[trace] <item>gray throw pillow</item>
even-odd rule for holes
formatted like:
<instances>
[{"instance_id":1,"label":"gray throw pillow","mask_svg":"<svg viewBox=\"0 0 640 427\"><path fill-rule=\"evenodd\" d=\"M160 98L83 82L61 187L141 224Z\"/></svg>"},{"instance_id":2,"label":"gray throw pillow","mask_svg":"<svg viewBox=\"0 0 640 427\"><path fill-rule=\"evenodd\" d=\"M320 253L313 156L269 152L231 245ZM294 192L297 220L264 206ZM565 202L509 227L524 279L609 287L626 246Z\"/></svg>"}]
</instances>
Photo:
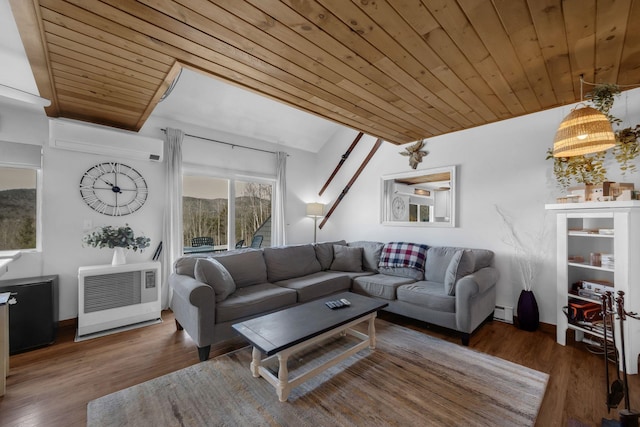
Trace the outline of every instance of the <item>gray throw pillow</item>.
<instances>
[{"instance_id":1,"label":"gray throw pillow","mask_svg":"<svg viewBox=\"0 0 640 427\"><path fill-rule=\"evenodd\" d=\"M451 259L445 273L444 283L445 291L451 296L455 296L455 285L459 279L474 272L475 258L472 251L466 250L457 250Z\"/></svg>"},{"instance_id":2,"label":"gray throw pillow","mask_svg":"<svg viewBox=\"0 0 640 427\"><path fill-rule=\"evenodd\" d=\"M448 295L452 296L455 295L455 285L457 276L457 272L460 261L462 257L463 251L461 250L457 250L451 259L445 273L444 282L444 288Z\"/></svg>"},{"instance_id":3,"label":"gray throw pillow","mask_svg":"<svg viewBox=\"0 0 640 427\"><path fill-rule=\"evenodd\" d=\"M201 258L196 261L194 271L195 279L211 286L215 293L217 302L225 300L226 298L236 290L236 285L231 275L225 267L218 261L212 258Z\"/></svg>"},{"instance_id":4,"label":"gray throw pillow","mask_svg":"<svg viewBox=\"0 0 640 427\"><path fill-rule=\"evenodd\" d=\"M362 272L362 257L363 249L360 247L351 247L339 245L334 245L334 258L330 269L335 271L354 272Z\"/></svg>"},{"instance_id":5,"label":"gray throw pillow","mask_svg":"<svg viewBox=\"0 0 640 427\"><path fill-rule=\"evenodd\" d=\"M323 242L314 244L314 247L317 259L320 263L322 270L328 270L330 267L334 257L333 245L345 245L347 244L345 240L330 242Z\"/></svg>"}]
</instances>

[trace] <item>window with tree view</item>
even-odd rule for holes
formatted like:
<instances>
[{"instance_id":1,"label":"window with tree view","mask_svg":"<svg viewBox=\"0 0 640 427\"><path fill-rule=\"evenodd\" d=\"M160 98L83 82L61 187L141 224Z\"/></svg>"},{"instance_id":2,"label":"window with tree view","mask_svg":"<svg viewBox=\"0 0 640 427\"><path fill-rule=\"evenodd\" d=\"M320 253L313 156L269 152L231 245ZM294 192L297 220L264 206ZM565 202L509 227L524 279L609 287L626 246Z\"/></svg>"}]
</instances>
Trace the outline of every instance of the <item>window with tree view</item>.
<instances>
[{"instance_id":1,"label":"window with tree view","mask_svg":"<svg viewBox=\"0 0 640 427\"><path fill-rule=\"evenodd\" d=\"M5 167L0 165L0 251L5 250L35 249L37 245L37 180L38 169Z\"/></svg>"},{"instance_id":2,"label":"window with tree view","mask_svg":"<svg viewBox=\"0 0 640 427\"><path fill-rule=\"evenodd\" d=\"M273 185L264 183L243 181L235 181L235 230L236 246L251 246L254 236L262 236L259 247L265 247L270 246L271 236L271 217L272 193ZM258 246L258 237L254 246Z\"/></svg>"},{"instance_id":3,"label":"window with tree view","mask_svg":"<svg viewBox=\"0 0 640 427\"><path fill-rule=\"evenodd\" d=\"M183 176L183 243L184 247L196 246L193 239L201 237L211 238L214 245L227 245L227 240L229 197L229 180L203 176Z\"/></svg>"},{"instance_id":4,"label":"window with tree view","mask_svg":"<svg viewBox=\"0 0 640 427\"><path fill-rule=\"evenodd\" d=\"M232 180L203 176L184 175L183 180L183 245L191 252L207 252L212 249L217 251L229 248L251 246L255 236L261 236L260 247L270 246L271 237L271 205L273 185L269 183L246 180ZM229 197L232 189L234 197ZM215 246L209 249L205 246ZM196 249L204 246L203 250Z\"/></svg>"}]
</instances>

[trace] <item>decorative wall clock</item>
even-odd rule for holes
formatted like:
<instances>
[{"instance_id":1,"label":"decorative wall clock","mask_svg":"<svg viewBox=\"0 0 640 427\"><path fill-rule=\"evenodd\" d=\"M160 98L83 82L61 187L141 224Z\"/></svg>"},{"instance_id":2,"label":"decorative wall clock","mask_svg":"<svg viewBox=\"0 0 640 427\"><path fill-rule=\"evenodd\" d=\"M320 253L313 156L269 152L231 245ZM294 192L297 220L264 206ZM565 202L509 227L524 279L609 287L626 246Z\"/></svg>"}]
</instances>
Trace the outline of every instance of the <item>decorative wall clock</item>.
<instances>
[{"instance_id":1,"label":"decorative wall clock","mask_svg":"<svg viewBox=\"0 0 640 427\"><path fill-rule=\"evenodd\" d=\"M401 220L404 219L406 211L406 203L404 199L398 196L392 200L392 210L393 218L397 220Z\"/></svg>"},{"instance_id":2,"label":"decorative wall clock","mask_svg":"<svg viewBox=\"0 0 640 427\"><path fill-rule=\"evenodd\" d=\"M80 193L82 198L89 207L102 214L114 216L128 215L140 209L144 204L148 195L148 188L145 180L139 172L130 166L116 162L105 162L94 166L84 173L80 181Z\"/></svg>"}]
</instances>

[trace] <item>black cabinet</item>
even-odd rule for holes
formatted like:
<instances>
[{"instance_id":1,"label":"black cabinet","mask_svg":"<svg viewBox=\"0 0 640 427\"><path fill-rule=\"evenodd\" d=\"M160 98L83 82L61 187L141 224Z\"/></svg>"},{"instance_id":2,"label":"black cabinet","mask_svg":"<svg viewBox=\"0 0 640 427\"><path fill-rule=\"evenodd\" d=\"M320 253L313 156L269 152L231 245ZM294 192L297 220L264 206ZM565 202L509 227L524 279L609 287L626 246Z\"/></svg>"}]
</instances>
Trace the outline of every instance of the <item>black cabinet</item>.
<instances>
[{"instance_id":1,"label":"black cabinet","mask_svg":"<svg viewBox=\"0 0 640 427\"><path fill-rule=\"evenodd\" d=\"M14 354L44 346L53 343L56 337L58 322L58 275L6 280L0 281L0 293L7 292L13 293L9 303L9 326L10 354Z\"/></svg>"}]
</instances>

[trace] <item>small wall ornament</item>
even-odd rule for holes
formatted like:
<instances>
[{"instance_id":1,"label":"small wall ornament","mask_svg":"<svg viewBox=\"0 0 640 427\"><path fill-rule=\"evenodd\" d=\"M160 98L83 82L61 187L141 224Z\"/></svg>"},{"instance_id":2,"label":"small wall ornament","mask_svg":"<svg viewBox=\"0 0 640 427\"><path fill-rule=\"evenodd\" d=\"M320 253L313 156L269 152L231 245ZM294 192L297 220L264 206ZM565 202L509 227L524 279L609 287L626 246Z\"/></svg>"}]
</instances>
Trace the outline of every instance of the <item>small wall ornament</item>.
<instances>
[{"instance_id":1,"label":"small wall ornament","mask_svg":"<svg viewBox=\"0 0 640 427\"><path fill-rule=\"evenodd\" d=\"M421 163L423 158L430 153L427 151L422 149L425 145L425 140L423 139L408 147L404 151L400 152L401 155L409 157L409 163L412 169L416 169L419 163Z\"/></svg>"}]
</instances>

